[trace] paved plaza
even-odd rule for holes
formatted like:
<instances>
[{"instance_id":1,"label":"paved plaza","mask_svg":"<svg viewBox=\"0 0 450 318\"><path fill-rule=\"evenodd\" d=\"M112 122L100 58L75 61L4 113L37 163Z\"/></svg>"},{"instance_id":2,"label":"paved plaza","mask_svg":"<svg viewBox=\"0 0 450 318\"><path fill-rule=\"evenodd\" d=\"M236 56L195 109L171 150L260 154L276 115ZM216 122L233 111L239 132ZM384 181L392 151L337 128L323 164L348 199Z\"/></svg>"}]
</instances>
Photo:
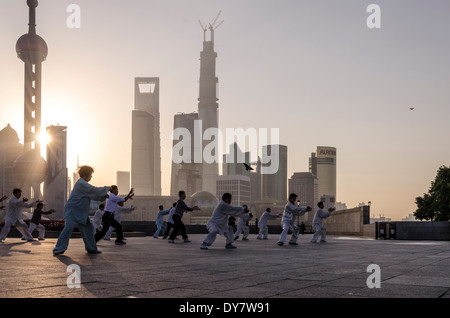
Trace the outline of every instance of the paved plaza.
<instances>
[{"instance_id":1,"label":"paved plaza","mask_svg":"<svg viewBox=\"0 0 450 318\"><path fill-rule=\"evenodd\" d=\"M99 241L100 254L86 254L82 239L72 238L66 253L59 256L51 255L57 239L49 238L43 241L25 242L17 238L7 238L0 246L0 264L1 274L0 297L5 298L183 298L192 299L213 298L217 299L296 298L436 298L450 297L450 241L412 241L376 240L330 236L327 243L310 243L311 235L307 234L300 237L298 246L280 246L276 244L279 235L269 235L269 240L257 240L255 235L250 235L250 241L235 241L236 249L224 249L225 239L220 235L208 251L199 248L205 235L189 235L192 242L188 243L178 240L171 244L161 238L145 237L128 237L126 245L116 246L113 241ZM78 265L80 270L79 281L76 275L73 265Z\"/></svg>"}]
</instances>

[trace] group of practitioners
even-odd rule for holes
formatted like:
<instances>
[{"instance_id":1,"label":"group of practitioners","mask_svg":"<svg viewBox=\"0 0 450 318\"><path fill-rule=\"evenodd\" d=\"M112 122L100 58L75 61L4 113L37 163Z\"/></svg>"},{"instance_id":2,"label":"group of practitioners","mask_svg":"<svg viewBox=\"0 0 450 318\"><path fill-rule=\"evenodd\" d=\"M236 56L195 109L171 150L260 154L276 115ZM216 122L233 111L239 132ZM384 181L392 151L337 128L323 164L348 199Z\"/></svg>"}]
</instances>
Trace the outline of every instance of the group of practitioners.
<instances>
[{"instance_id":1,"label":"group of practitioners","mask_svg":"<svg viewBox=\"0 0 450 318\"><path fill-rule=\"evenodd\" d=\"M252 216L246 205L240 206L231 206L232 196L230 193L224 193L219 204L215 208L211 217L205 226L209 232L201 244L200 249L206 249L214 243L218 234L223 235L226 239L225 248L230 249L237 248L232 243L239 238L240 234L243 233L243 240L247 240L249 232L248 222L251 220ZM298 245L297 241L300 233L300 226L294 224L295 217L303 215L313 209L310 207L303 207L294 205L298 196L292 192L282 214L271 214L270 207L262 214L258 223L259 231L257 239L268 239L268 231L267 220L281 217L282 231L277 244L281 246L285 244L289 231L293 232L288 245ZM158 228L152 237L158 238L163 227L163 216L169 215L167 222L168 226L163 235L163 239L167 237L170 229L173 228L168 241L169 243L173 243L177 235L181 234L184 242L192 242L188 239L185 226L182 221L183 214L190 211L199 210L198 206L189 207L184 201L186 197L185 191L179 191L179 199L170 209L164 210L160 205L156 223ZM323 225L322 220L328 218L335 209L331 208L324 212L324 202L318 202L318 207L313 220L313 226L316 230L311 241L315 244L321 235L321 242L326 242L326 227ZM234 225L235 216L239 218L237 228L234 232Z\"/></svg>"},{"instance_id":2,"label":"group of practitioners","mask_svg":"<svg viewBox=\"0 0 450 318\"><path fill-rule=\"evenodd\" d=\"M111 186L97 187L90 184L94 170L91 166L81 166L78 172L80 177L74 186L70 196L64 208L64 215L65 225L58 238L56 245L53 250L54 255L61 255L67 250L70 238L75 227L79 228L87 253L101 253L96 246L100 239L110 239L112 231L116 230L116 245L126 244L120 219L120 214L132 212L135 207L124 208L123 203L134 197L133 187L125 197L118 197L119 188L115 185ZM243 232L243 240L247 239L249 232L248 224L252 217L247 206L231 206L232 197L231 193L224 193L206 225L208 232L200 247L205 250L213 244L218 234L226 238L225 248L230 249L237 248L232 244ZM13 196L9 199L4 228L0 231L0 242L3 242L10 230L11 226L15 226L22 235L22 239L29 241L34 241L32 233L36 227L39 232L39 239L44 240L45 228L40 224L41 216L55 212L55 210L43 211L43 203L40 199L27 204L28 198L21 198L22 193L21 189L13 189ZM263 240L268 238L267 220L281 217L282 231L277 245L284 246L289 231L293 232L289 244L296 245L300 230L299 226L294 224L295 217L303 215L313 209L295 205L297 197L296 193L291 193L282 214L271 214L270 207L262 214L258 223L259 231L257 238ZM157 229L153 237L158 238L164 226L164 216L168 215L167 226L163 234L163 239L168 238L168 242L173 244L177 236L181 235L184 242L191 242L187 236L185 224L181 221L184 213L201 209L197 206L190 207L184 202L187 194L183 191L178 191L179 198L169 209L165 210L160 205L156 220ZM321 234L321 241L326 242L326 230L321 221L330 216L334 208L324 211L324 204L320 201L313 220L313 226L316 230L311 241L315 244ZM36 207L28 227L22 219L22 208ZM96 212L92 221L89 217L90 204L91 200L102 202L106 199L106 204L101 204ZM234 230L234 221L237 216L239 219L236 232ZM0 202L7 200L5 196L0 198Z\"/></svg>"}]
</instances>

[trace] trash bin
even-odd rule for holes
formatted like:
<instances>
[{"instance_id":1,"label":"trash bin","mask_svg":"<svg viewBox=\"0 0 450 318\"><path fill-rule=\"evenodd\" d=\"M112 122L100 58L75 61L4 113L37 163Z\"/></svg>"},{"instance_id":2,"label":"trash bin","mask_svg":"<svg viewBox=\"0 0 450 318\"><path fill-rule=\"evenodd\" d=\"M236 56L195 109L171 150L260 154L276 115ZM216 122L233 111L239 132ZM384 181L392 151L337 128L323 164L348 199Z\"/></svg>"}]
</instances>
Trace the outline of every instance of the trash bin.
<instances>
[{"instance_id":1,"label":"trash bin","mask_svg":"<svg viewBox=\"0 0 450 318\"><path fill-rule=\"evenodd\" d=\"M386 222L379 222L379 238L382 239L386 239L386 231L387 225L386 227Z\"/></svg>"},{"instance_id":2,"label":"trash bin","mask_svg":"<svg viewBox=\"0 0 450 318\"><path fill-rule=\"evenodd\" d=\"M396 239L396 223L394 222L390 222L389 225L390 229L389 236L390 239Z\"/></svg>"}]
</instances>

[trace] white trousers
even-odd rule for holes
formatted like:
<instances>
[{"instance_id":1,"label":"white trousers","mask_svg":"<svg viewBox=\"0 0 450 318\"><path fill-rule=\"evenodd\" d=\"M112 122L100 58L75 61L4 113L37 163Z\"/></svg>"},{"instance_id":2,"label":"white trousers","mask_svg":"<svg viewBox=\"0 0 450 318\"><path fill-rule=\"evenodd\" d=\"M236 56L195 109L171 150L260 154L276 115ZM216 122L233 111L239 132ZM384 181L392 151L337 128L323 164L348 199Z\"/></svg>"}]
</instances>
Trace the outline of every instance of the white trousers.
<instances>
[{"instance_id":1,"label":"white trousers","mask_svg":"<svg viewBox=\"0 0 450 318\"><path fill-rule=\"evenodd\" d=\"M43 240L45 237L45 227L41 224L36 224L30 221L28 230L31 235L36 227L39 233L38 238L38 239Z\"/></svg>"},{"instance_id":2,"label":"white trousers","mask_svg":"<svg viewBox=\"0 0 450 318\"><path fill-rule=\"evenodd\" d=\"M208 229L209 233L205 239L204 239L203 243L207 245L207 246L211 246L215 240L217 235L219 232L215 225L209 225ZM232 227L228 225L227 227L227 231L223 233L226 239L226 244L231 244L234 240L233 233L233 229Z\"/></svg>"},{"instance_id":3,"label":"white trousers","mask_svg":"<svg viewBox=\"0 0 450 318\"><path fill-rule=\"evenodd\" d=\"M266 225L263 226L259 228L258 238L262 238L267 239L268 237L268 226Z\"/></svg>"},{"instance_id":4,"label":"white trousers","mask_svg":"<svg viewBox=\"0 0 450 318\"><path fill-rule=\"evenodd\" d=\"M4 240L10 231L11 227L11 226L15 226L17 229L22 235L26 240L33 240L33 238L28 229L26 224L22 221L21 223L21 220L17 220L13 222L10 219L6 218L4 227L0 233L0 241Z\"/></svg>"},{"instance_id":5,"label":"white trousers","mask_svg":"<svg viewBox=\"0 0 450 318\"><path fill-rule=\"evenodd\" d=\"M300 228L287 222L283 222L282 226L283 230L280 236L279 242L285 242L287 238L287 235L290 228L292 232L292 236L290 242L291 243L296 243L299 235L299 232Z\"/></svg>"},{"instance_id":6,"label":"white trousers","mask_svg":"<svg viewBox=\"0 0 450 318\"><path fill-rule=\"evenodd\" d=\"M326 239L326 227L320 224L313 224L314 229L315 227L316 232L315 232L311 241L312 242L316 243L318 238L321 234L321 241L325 241Z\"/></svg>"},{"instance_id":7,"label":"white trousers","mask_svg":"<svg viewBox=\"0 0 450 318\"><path fill-rule=\"evenodd\" d=\"M235 232L234 237L238 237L242 232L243 234L243 238L247 238L249 234L249 227L246 225L238 225L237 231Z\"/></svg>"}]
</instances>

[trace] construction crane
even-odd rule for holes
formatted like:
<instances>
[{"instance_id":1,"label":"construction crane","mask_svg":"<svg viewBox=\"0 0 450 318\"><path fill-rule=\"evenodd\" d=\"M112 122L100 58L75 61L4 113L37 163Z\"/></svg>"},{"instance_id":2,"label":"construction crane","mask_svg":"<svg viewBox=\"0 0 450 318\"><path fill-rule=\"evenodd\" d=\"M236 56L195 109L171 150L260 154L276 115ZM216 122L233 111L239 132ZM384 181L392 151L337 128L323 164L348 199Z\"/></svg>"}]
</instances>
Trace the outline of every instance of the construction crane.
<instances>
[{"instance_id":1,"label":"construction crane","mask_svg":"<svg viewBox=\"0 0 450 318\"><path fill-rule=\"evenodd\" d=\"M219 12L213 21L214 22L207 24L209 25L209 29L211 33L211 42L214 42L214 31L225 21L223 20L216 25L216 24L221 13L221 11L219 11ZM206 25L204 25L199 19L199 23L204 33L204 41L206 41L206 32L208 28Z\"/></svg>"}]
</instances>

